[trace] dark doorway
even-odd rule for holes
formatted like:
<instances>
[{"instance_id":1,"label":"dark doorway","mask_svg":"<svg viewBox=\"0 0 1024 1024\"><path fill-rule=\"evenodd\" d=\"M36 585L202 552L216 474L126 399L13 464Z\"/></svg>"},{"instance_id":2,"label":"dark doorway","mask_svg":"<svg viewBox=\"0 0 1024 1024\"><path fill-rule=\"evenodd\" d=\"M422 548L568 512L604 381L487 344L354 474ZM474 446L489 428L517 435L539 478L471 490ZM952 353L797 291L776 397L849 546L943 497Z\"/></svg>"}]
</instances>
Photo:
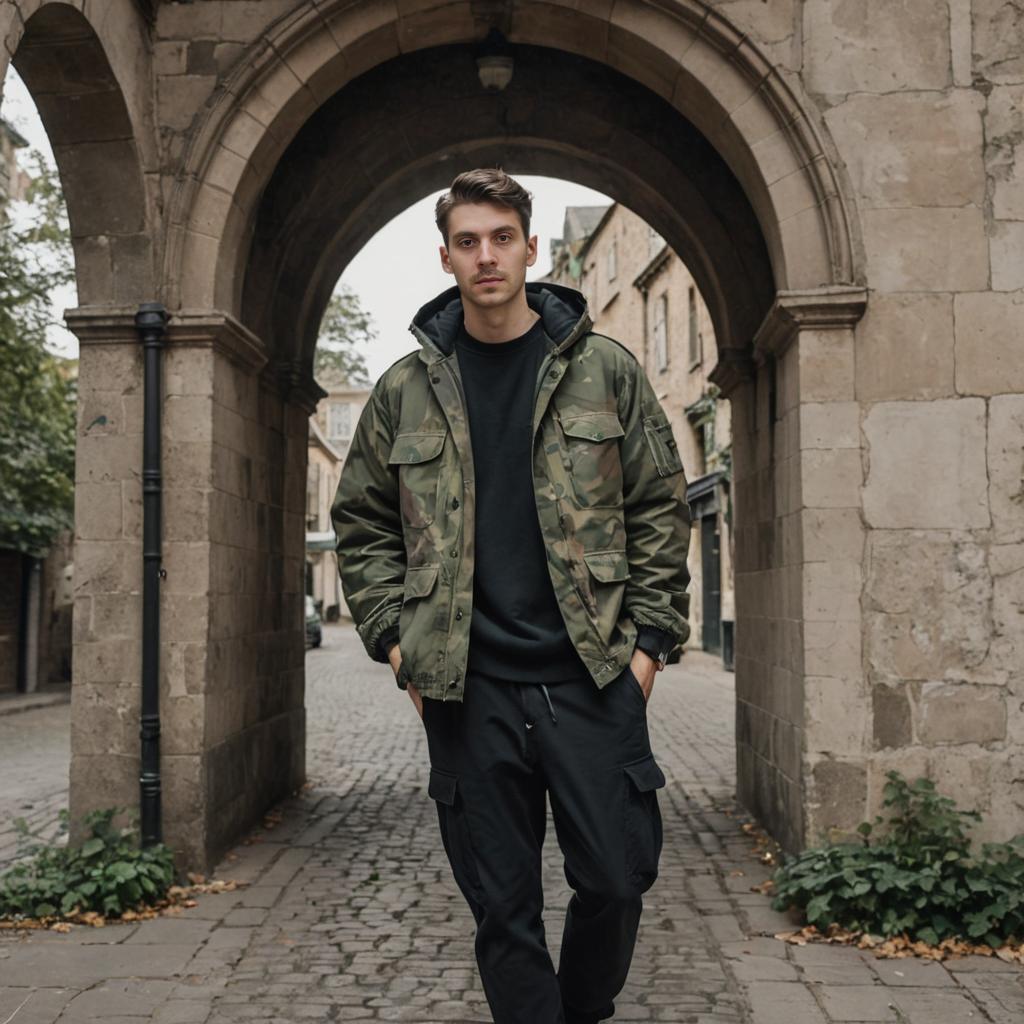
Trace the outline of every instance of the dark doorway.
<instances>
[{"instance_id":1,"label":"dark doorway","mask_svg":"<svg viewBox=\"0 0 1024 1024\"><path fill-rule=\"evenodd\" d=\"M706 652L721 653L721 573L720 536L717 511L700 519L702 574L702 646Z\"/></svg>"}]
</instances>

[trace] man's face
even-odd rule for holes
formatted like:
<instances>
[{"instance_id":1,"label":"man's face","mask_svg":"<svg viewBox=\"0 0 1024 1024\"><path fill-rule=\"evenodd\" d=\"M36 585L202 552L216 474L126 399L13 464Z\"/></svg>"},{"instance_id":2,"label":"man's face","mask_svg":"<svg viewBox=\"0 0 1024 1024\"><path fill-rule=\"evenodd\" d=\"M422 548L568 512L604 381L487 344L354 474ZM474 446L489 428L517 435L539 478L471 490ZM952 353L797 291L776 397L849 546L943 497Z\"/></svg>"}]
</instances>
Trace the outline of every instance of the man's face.
<instances>
[{"instance_id":1,"label":"man's face","mask_svg":"<svg viewBox=\"0 0 1024 1024\"><path fill-rule=\"evenodd\" d=\"M513 300L524 287L527 267L535 263L537 252L537 235L525 238L518 214L512 208L486 203L459 203L449 212L448 225L449 246L440 246L441 263L445 271L454 275L464 303L469 302L481 307L493 308Z\"/></svg>"}]
</instances>

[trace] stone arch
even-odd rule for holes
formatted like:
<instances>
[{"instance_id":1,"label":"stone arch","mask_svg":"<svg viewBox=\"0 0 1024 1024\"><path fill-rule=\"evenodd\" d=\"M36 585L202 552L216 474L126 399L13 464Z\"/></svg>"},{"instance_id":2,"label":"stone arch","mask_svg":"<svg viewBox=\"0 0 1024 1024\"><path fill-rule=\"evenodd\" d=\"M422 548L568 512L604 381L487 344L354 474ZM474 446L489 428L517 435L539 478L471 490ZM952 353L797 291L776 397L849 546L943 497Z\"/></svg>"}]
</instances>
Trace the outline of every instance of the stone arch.
<instances>
[{"instance_id":1,"label":"stone arch","mask_svg":"<svg viewBox=\"0 0 1024 1024\"><path fill-rule=\"evenodd\" d=\"M765 240L776 291L794 291L864 283L852 216L824 142L825 130L813 110L752 43L717 10L697 0L657 6L633 0L581 9L571 3L535 0L508 8L496 19L512 43L553 48L605 64L660 96L698 129L727 163L753 208ZM193 138L171 207L164 272L169 304L189 308L216 308L236 316L242 312L244 279L259 197L299 126L344 85L384 61L431 46L472 43L493 23L468 3L449 0L406 13L384 4L352 5L335 0L303 8L281 19L258 53L234 73ZM722 339L733 346L741 339Z\"/></svg>"},{"instance_id":2,"label":"stone arch","mask_svg":"<svg viewBox=\"0 0 1024 1024\"><path fill-rule=\"evenodd\" d=\"M92 18L83 13L82 4L55 0L39 5L25 18L26 3L16 7L8 44L13 48L12 62L33 97L54 152L68 212L80 305L126 305L152 293L155 277L140 146L146 146L146 133L137 129L144 117L145 89L124 89L113 69L133 68L146 45L138 12L129 2L115 2L99 7Z\"/></svg>"}]
</instances>

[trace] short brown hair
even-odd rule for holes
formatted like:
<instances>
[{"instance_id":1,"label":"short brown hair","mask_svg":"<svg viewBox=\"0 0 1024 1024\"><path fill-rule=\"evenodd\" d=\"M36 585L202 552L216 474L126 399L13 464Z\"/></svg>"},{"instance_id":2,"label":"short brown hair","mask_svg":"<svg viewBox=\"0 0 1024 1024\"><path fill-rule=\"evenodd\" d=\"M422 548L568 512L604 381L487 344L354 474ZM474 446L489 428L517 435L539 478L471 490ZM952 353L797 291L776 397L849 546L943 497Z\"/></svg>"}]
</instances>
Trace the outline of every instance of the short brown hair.
<instances>
[{"instance_id":1,"label":"short brown hair","mask_svg":"<svg viewBox=\"0 0 1024 1024\"><path fill-rule=\"evenodd\" d=\"M453 207L460 203L490 203L511 208L518 214L526 237L528 238L532 208L532 194L499 167L489 168L477 168L460 173L454 178L448 191L439 197L435 206L435 220L447 247L449 238L448 231L448 218Z\"/></svg>"}]
</instances>

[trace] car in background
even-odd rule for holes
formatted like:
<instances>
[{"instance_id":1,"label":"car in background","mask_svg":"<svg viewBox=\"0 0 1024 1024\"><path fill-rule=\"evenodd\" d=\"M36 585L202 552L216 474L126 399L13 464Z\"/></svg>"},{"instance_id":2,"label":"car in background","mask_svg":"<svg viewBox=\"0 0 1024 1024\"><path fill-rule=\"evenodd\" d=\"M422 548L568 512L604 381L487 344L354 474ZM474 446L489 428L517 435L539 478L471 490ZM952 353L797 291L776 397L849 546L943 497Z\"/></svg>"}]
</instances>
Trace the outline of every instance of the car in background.
<instances>
[{"instance_id":1,"label":"car in background","mask_svg":"<svg viewBox=\"0 0 1024 1024\"><path fill-rule=\"evenodd\" d=\"M306 647L320 648L322 641L322 620L311 595L305 595L305 639Z\"/></svg>"}]
</instances>

